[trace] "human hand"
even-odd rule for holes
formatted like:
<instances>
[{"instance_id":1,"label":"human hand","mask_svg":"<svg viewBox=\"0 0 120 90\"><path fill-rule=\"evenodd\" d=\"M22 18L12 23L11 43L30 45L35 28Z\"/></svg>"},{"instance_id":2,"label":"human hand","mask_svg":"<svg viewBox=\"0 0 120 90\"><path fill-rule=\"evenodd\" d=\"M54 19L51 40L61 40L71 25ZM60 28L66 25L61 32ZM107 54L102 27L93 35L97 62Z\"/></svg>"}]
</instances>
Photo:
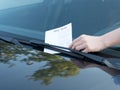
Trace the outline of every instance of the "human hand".
<instances>
[{"instance_id":1,"label":"human hand","mask_svg":"<svg viewBox=\"0 0 120 90\"><path fill-rule=\"evenodd\" d=\"M105 47L103 39L102 40L101 36L92 36L83 34L83 35L80 36L74 40L73 41L71 45L70 44L70 48L77 50L83 50L81 51L87 53L90 52L96 52L104 49Z\"/></svg>"}]
</instances>

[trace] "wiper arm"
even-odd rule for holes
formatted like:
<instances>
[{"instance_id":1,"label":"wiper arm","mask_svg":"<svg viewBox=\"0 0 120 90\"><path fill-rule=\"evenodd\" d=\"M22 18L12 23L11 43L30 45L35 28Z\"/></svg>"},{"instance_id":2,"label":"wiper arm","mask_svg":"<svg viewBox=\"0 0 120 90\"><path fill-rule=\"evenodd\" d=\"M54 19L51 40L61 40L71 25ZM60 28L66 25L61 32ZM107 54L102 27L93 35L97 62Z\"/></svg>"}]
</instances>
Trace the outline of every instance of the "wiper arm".
<instances>
[{"instance_id":1,"label":"wiper arm","mask_svg":"<svg viewBox=\"0 0 120 90\"><path fill-rule=\"evenodd\" d=\"M41 48L39 47L50 49L64 54L67 55L71 56L75 58L80 59L86 58L91 59L91 60L105 65L112 68L119 69L120 71L120 58L106 58L99 56L93 54L85 53L79 51L64 47L53 45L49 44L36 40L31 40L28 42L27 43L28 44L32 46L36 46L34 47ZM22 41L24 42L20 41L22 40L17 40L11 37L6 37L0 36L0 39L5 41L13 43L21 46L22 44L20 43L25 43L27 42Z\"/></svg>"},{"instance_id":2,"label":"wiper arm","mask_svg":"<svg viewBox=\"0 0 120 90\"><path fill-rule=\"evenodd\" d=\"M21 45L19 41L15 39L10 37L6 37L0 36L0 39L3 40L7 42L14 43L16 45L22 46L22 43Z\"/></svg>"},{"instance_id":3,"label":"wiper arm","mask_svg":"<svg viewBox=\"0 0 120 90\"><path fill-rule=\"evenodd\" d=\"M88 53L84 53L79 51L64 47L53 45L42 42L37 41L33 40L31 42L32 44L38 46L36 47L41 47L53 50L57 51L64 54L70 55L76 58L80 59L81 57L84 58L84 57L92 60L105 65L111 68L118 69L120 70L120 58L107 58L103 57Z\"/></svg>"}]
</instances>

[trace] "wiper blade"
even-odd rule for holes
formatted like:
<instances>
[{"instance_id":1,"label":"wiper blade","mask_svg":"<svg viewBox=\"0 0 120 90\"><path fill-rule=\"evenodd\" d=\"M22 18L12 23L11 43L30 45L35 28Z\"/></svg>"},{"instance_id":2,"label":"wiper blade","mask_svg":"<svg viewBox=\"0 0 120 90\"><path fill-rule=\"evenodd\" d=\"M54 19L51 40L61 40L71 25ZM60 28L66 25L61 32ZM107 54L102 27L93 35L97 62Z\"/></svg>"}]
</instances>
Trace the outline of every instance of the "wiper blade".
<instances>
[{"instance_id":1,"label":"wiper blade","mask_svg":"<svg viewBox=\"0 0 120 90\"><path fill-rule=\"evenodd\" d=\"M33 40L29 41L34 45L36 45L36 46L45 48L49 49L60 52L60 53L69 52L73 54L74 54L85 57L90 59L95 60L97 59L98 62L102 62L104 58L96 55L85 53L72 49L64 47L53 45L46 43Z\"/></svg>"},{"instance_id":2,"label":"wiper blade","mask_svg":"<svg viewBox=\"0 0 120 90\"><path fill-rule=\"evenodd\" d=\"M37 41L33 40L31 42L32 44L38 46L36 47L41 47L53 50L57 51L61 53L73 56L80 59L81 57L84 58L84 57L92 60L105 65L111 68L118 69L120 70L120 58L107 58L92 54L88 53L81 52L76 50L64 47L53 45L42 42Z\"/></svg>"},{"instance_id":3,"label":"wiper blade","mask_svg":"<svg viewBox=\"0 0 120 90\"><path fill-rule=\"evenodd\" d=\"M49 49L59 52L63 54L68 55L75 58L80 59L87 58L91 60L107 66L115 69L119 69L120 71L120 58L106 58L92 54L88 53L84 53L79 51L64 47L53 45L49 44L36 40L31 40L27 42L22 41L11 37L6 37L0 36L0 39L5 41L13 43L17 45L21 45L19 46L23 45L20 43L26 43L34 47L40 48L40 47Z\"/></svg>"}]
</instances>

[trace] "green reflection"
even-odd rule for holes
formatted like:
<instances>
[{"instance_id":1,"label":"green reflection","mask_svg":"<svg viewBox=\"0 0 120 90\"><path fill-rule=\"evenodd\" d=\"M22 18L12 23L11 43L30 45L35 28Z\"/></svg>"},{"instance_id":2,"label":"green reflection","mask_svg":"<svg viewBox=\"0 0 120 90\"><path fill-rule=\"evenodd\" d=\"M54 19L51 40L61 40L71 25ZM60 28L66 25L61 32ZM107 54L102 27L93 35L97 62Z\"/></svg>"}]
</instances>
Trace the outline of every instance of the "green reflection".
<instances>
[{"instance_id":1,"label":"green reflection","mask_svg":"<svg viewBox=\"0 0 120 90\"><path fill-rule=\"evenodd\" d=\"M74 64L70 61L60 60L58 61L53 61L49 62L48 67L49 65L49 68L40 70L38 70L33 74L31 79L36 80L34 81L41 80L42 80L42 83L46 85L50 84L51 83L53 78L55 77L59 77L57 76L61 77L65 77L77 75L79 72L79 68Z\"/></svg>"},{"instance_id":2,"label":"green reflection","mask_svg":"<svg viewBox=\"0 0 120 90\"><path fill-rule=\"evenodd\" d=\"M78 74L80 69L71 61L70 60L66 60L62 57L57 55L53 55L45 53L42 52L34 49L22 47L11 44L10 44L0 41L0 63L8 64L10 66L15 66L13 62L11 64L11 61L17 61L19 60L20 62L24 62L30 65L31 64L33 64L35 62L39 62L39 63L43 61L44 61L48 62L42 67L47 67L42 69L41 68L38 70L36 70L33 74L28 77L31 80L36 81L40 81L43 83L41 84L47 85L51 84L54 78L59 77L65 77L74 76Z\"/></svg>"}]
</instances>

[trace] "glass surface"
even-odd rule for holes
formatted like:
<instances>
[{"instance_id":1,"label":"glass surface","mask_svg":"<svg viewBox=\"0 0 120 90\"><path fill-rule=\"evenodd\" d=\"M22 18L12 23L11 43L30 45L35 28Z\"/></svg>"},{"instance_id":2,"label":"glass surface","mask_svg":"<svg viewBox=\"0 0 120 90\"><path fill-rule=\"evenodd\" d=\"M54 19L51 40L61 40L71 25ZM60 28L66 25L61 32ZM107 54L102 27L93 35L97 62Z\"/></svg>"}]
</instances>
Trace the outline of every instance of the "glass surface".
<instances>
[{"instance_id":1,"label":"glass surface","mask_svg":"<svg viewBox=\"0 0 120 90\"><path fill-rule=\"evenodd\" d=\"M27 90L25 89L32 90L119 90L120 88L120 70L116 70L108 67L93 63L87 62L84 60L79 59L79 60L63 57L56 55L51 55L34 49L28 48L23 47L14 45L1 41L0 42L0 72L1 70L0 77L0 90Z\"/></svg>"},{"instance_id":2,"label":"glass surface","mask_svg":"<svg viewBox=\"0 0 120 90\"><path fill-rule=\"evenodd\" d=\"M45 31L47 30L56 28L64 25L70 23L68 22L72 22L73 26L73 38L75 38L81 34L85 33L86 34L94 34L99 35L105 33L114 29L115 28L119 27L120 19L120 14L119 10L120 6L120 0L91 0L44 0L21 0L19 1L13 0L9 2L9 0L1 0L0 3L0 32L1 30L14 33L22 34L26 36L26 34L30 36L32 36L36 38L43 39ZM33 33L34 31L34 35Z\"/></svg>"}]
</instances>

